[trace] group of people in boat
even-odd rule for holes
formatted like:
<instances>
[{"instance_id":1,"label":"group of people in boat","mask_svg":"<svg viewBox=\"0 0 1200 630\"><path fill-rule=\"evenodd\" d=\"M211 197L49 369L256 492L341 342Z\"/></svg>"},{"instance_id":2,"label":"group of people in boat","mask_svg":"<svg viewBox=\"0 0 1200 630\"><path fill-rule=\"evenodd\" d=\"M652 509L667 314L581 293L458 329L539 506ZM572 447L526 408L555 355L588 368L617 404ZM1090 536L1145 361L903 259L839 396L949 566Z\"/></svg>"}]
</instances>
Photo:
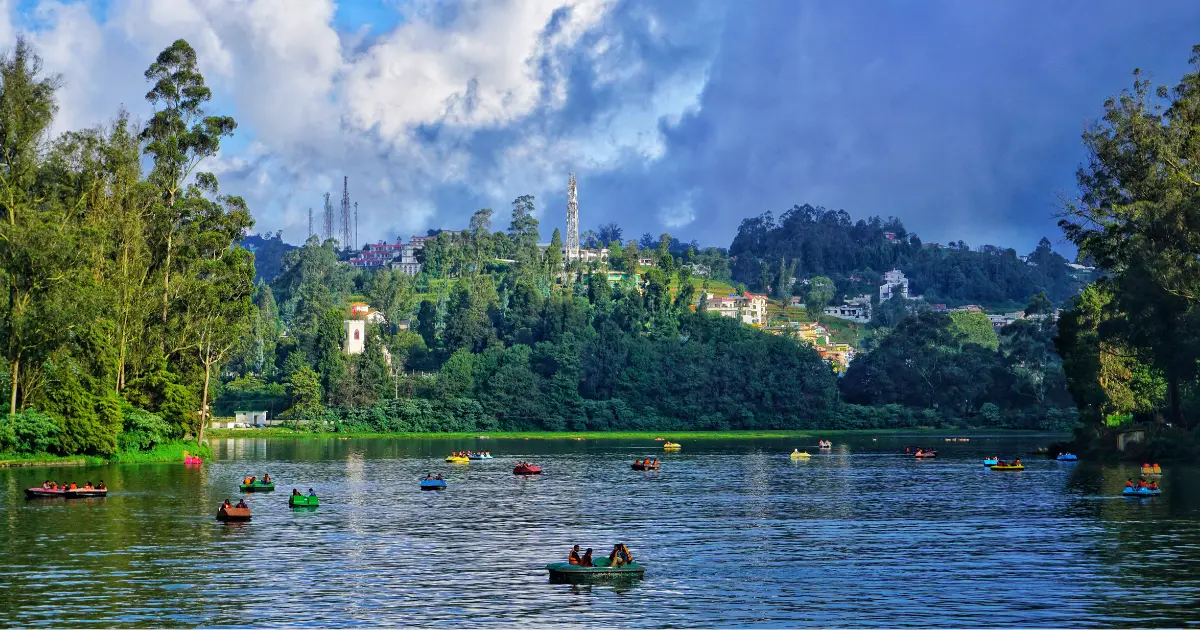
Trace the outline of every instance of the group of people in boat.
<instances>
[{"instance_id":1,"label":"group of people in boat","mask_svg":"<svg viewBox=\"0 0 1200 630\"><path fill-rule=\"evenodd\" d=\"M1162 470L1159 464L1155 463L1152 465L1145 463L1143 463L1141 470L1142 475L1161 474Z\"/></svg>"},{"instance_id":2,"label":"group of people in boat","mask_svg":"<svg viewBox=\"0 0 1200 630\"><path fill-rule=\"evenodd\" d=\"M105 490L107 489L102 479L95 487L89 480L81 489L75 482L59 484L51 480L47 480L42 484L42 489L47 490L63 491L74 490Z\"/></svg>"},{"instance_id":3,"label":"group of people in boat","mask_svg":"<svg viewBox=\"0 0 1200 630\"><path fill-rule=\"evenodd\" d=\"M913 455L916 457L935 457L937 453L936 454L936 450L930 449L917 448Z\"/></svg>"},{"instance_id":4,"label":"group of people in boat","mask_svg":"<svg viewBox=\"0 0 1200 630\"><path fill-rule=\"evenodd\" d=\"M1147 490L1154 491L1159 489L1157 482L1153 480L1148 481L1144 478L1135 483L1132 478L1128 478L1124 488L1138 490Z\"/></svg>"},{"instance_id":5,"label":"group of people in boat","mask_svg":"<svg viewBox=\"0 0 1200 630\"><path fill-rule=\"evenodd\" d=\"M659 465L659 460L655 459L644 459L635 461L635 464L640 465L647 468L657 468Z\"/></svg>"},{"instance_id":6,"label":"group of people in boat","mask_svg":"<svg viewBox=\"0 0 1200 630\"><path fill-rule=\"evenodd\" d=\"M617 543L610 554L608 566L612 568L616 568L625 565L631 564L633 561L631 554L626 546L621 543ZM577 544L573 546L568 559L569 564L584 567L594 567L593 556L593 549L588 547L582 555L580 553L580 545Z\"/></svg>"},{"instance_id":7,"label":"group of people in boat","mask_svg":"<svg viewBox=\"0 0 1200 630\"><path fill-rule=\"evenodd\" d=\"M533 464L528 462L522 461L518 461L515 467L522 468L532 468L537 466Z\"/></svg>"},{"instance_id":8,"label":"group of people in boat","mask_svg":"<svg viewBox=\"0 0 1200 630\"><path fill-rule=\"evenodd\" d=\"M443 476L440 473L435 476L431 475L432 474L427 473L427 477L423 480L428 481L443 480Z\"/></svg>"},{"instance_id":9,"label":"group of people in boat","mask_svg":"<svg viewBox=\"0 0 1200 630\"><path fill-rule=\"evenodd\" d=\"M451 453L451 457L480 457L478 456L490 457L491 455L490 451L482 451L478 452L469 450L467 451L456 451Z\"/></svg>"},{"instance_id":10,"label":"group of people in boat","mask_svg":"<svg viewBox=\"0 0 1200 630\"><path fill-rule=\"evenodd\" d=\"M313 488L309 488L307 497L315 497L317 496ZM305 496L299 490L294 488L293 491L292 496Z\"/></svg>"},{"instance_id":11,"label":"group of people in boat","mask_svg":"<svg viewBox=\"0 0 1200 630\"><path fill-rule=\"evenodd\" d=\"M832 442L827 440L820 440L818 443L818 447L824 449L832 448Z\"/></svg>"},{"instance_id":12,"label":"group of people in boat","mask_svg":"<svg viewBox=\"0 0 1200 630\"><path fill-rule=\"evenodd\" d=\"M254 484L258 480L257 476L248 476L243 479L243 485L250 485ZM265 474L260 483L267 484L273 483L272 482L269 474Z\"/></svg>"},{"instance_id":13,"label":"group of people in boat","mask_svg":"<svg viewBox=\"0 0 1200 630\"><path fill-rule=\"evenodd\" d=\"M222 505L222 509L237 508L249 508L244 498L243 498L234 506L227 498Z\"/></svg>"},{"instance_id":14,"label":"group of people in boat","mask_svg":"<svg viewBox=\"0 0 1200 630\"><path fill-rule=\"evenodd\" d=\"M1004 467L1013 467L1022 466L1021 460L1018 458L1010 462L1006 462L995 457L996 461L995 466Z\"/></svg>"}]
</instances>

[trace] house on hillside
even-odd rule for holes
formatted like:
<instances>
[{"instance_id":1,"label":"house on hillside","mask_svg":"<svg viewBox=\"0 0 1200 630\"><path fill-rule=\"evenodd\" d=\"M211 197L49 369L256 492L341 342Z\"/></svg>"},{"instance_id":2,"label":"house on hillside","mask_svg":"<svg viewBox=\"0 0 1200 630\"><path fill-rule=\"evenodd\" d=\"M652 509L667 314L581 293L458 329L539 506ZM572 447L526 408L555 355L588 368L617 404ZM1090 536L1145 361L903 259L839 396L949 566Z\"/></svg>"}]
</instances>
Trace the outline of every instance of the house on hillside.
<instances>
[{"instance_id":1,"label":"house on hillside","mask_svg":"<svg viewBox=\"0 0 1200 630\"><path fill-rule=\"evenodd\" d=\"M872 314L871 309L871 299L865 293L854 298L846 300L842 305L832 305L827 307L823 310L823 314L845 320L861 323L869 322Z\"/></svg>"},{"instance_id":2,"label":"house on hillside","mask_svg":"<svg viewBox=\"0 0 1200 630\"><path fill-rule=\"evenodd\" d=\"M767 317L767 300L766 296L747 293L743 295L731 294L727 296L715 296L711 294L705 294L707 311L738 320L745 324L760 327L765 326Z\"/></svg>"},{"instance_id":3,"label":"house on hillside","mask_svg":"<svg viewBox=\"0 0 1200 630\"><path fill-rule=\"evenodd\" d=\"M883 278L883 282L879 287L879 298L880 302L886 301L895 296L899 296L905 299L909 299L909 281L900 270L894 269L885 273Z\"/></svg>"}]
</instances>

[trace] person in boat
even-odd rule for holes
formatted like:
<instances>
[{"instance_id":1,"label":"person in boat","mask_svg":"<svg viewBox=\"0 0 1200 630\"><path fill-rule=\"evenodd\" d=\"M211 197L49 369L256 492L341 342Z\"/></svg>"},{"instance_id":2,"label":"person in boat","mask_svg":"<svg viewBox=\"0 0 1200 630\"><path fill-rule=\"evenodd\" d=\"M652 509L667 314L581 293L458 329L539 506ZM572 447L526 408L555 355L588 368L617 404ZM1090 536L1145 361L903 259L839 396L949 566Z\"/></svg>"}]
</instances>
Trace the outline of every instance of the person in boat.
<instances>
[{"instance_id":1,"label":"person in boat","mask_svg":"<svg viewBox=\"0 0 1200 630\"><path fill-rule=\"evenodd\" d=\"M630 564L633 562L631 554L628 549L627 546L622 543L618 545L619 549L619 553L622 559L624 564Z\"/></svg>"},{"instance_id":2,"label":"person in boat","mask_svg":"<svg viewBox=\"0 0 1200 630\"><path fill-rule=\"evenodd\" d=\"M293 491L292 496L302 496L299 490L294 488Z\"/></svg>"},{"instance_id":3,"label":"person in boat","mask_svg":"<svg viewBox=\"0 0 1200 630\"><path fill-rule=\"evenodd\" d=\"M96 490L106 490L106 487L102 479L98 483Z\"/></svg>"},{"instance_id":4,"label":"person in boat","mask_svg":"<svg viewBox=\"0 0 1200 630\"><path fill-rule=\"evenodd\" d=\"M312 498L317 496L314 489L310 487L308 491L308 495L311 499Z\"/></svg>"},{"instance_id":5,"label":"person in boat","mask_svg":"<svg viewBox=\"0 0 1200 630\"><path fill-rule=\"evenodd\" d=\"M84 490L93 490L94 488L93 484L89 481L85 483Z\"/></svg>"},{"instance_id":6,"label":"person in boat","mask_svg":"<svg viewBox=\"0 0 1200 630\"><path fill-rule=\"evenodd\" d=\"M1013 465L1016 466L1022 466L1021 461L1018 457L1014 462Z\"/></svg>"},{"instance_id":7,"label":"person in boat","mask_svg":"<svg viewBox=\"0 0 1200 630\"><path fill-rule=\"evenodd\" d=\"M434 479L435 480L444 480L442 474L439 473Z\"/></svg>"},{"instance_id":8,"label":"person in boat","mask_svg":"<svg viewBox=\"0 0 1200 630\"><path fill-rule=\"evenodd\" d=\"M221 507L224 509L232 508L232 504L227 498L223 503Z\"/></svg>"},{"instance_id":9,"label":"person in boat","mask_svg":"<svg viewBox=\"0 0 1200 630\"><path fill-rule=\"evenodd\" d=\"M75 482L71 482L70 485L70 490L77 490L78 488Z\"/></svg>"},{"instance_id":10,"label":"person in boat","mask_svg":"<svg viewBox=\"0 0 1200 630\"><path fill-rule=\"evenodd\" d=\"M580 550L580 546L577 544L573 546L573 547L569 554L568 563L571 565L578 565L581 563Z\"/></svg>"},{"instance_id":11,"label":"person in boat","mask_svg":"<svg viewBox=\"0 0 1200 630\"><path fill-rule=\"evenodd\" d=\"M1147 486L1149 490L1154 491L1158 490L1158 484L1154 481L1150 481Z\"/></svg>"},{"instance_id":12,"label":"person in boat","mask_svg":"<svg viewBox=\"0 0 1200 630\"><path fill-rule=\"evenodd\" d=\"M616 568L624 564L624 560L620 552L620 544L614 546L614 547L608 559L609 561L608 566L612 568Z\"/></svg>"},{"instance_id":13,"label":"person in boat","mask_svg":"<svg viewBox=\"0 0 1200 630\"><path fill-rule=\"evenodd\" d=\"M243 497L236 506L236 508L248 508L248 506L246 503L245 499Z\"/></svg>"},{"instance_id":14,"label":"person in boat","mask_svg":"<svg viewBox=\"0 0 1200 630\"><path fill-rule=\"evenodd\" d=\"M1146 479L1140 479L1138 483L1137 487L1139 490L1147 488L1147 484L1145 480Z\"/></svg>"},{"instance_id":15,"label":"person in boat","mask_svg":"<svg viewBox=\"0 0 1200 630\"><path fill-rule=\"evenodd\" d=\"M431 473L427 473L425 480L433 480L432 474Z\"/></svg>"},{"instance_id":16,"label":"person in boat","mask_svg":"<svg viewBox=\"0 0 1200 630\"><path fill-rule=\"evenodd\" d=\"M271 483L271 479L268 473L264 476L263 483L265 484L269 484Z\"/></svg>"},{"instance_id":17,"label":"person in boat","mask_svg":"<svg viewBox=\"0 0 1200 630\"><path fill-rule=\"evenodd\" d=\"M592 548L588 548L580 560L579 566L584 567L594 567L593 556L593 552Z\"/></svg>"},{"instance_id":18,"label":"person in boat","mask_svg":"<svg viewBox=\"0 0 1200 630\"><path fill-rule=\"evenodd\" d=\"M1134 484L1132 480L1132 478L1127 478L1127 483L1126 481L1125 487L1130 489L1134 488Z\"/></svg>"}]
</instances>

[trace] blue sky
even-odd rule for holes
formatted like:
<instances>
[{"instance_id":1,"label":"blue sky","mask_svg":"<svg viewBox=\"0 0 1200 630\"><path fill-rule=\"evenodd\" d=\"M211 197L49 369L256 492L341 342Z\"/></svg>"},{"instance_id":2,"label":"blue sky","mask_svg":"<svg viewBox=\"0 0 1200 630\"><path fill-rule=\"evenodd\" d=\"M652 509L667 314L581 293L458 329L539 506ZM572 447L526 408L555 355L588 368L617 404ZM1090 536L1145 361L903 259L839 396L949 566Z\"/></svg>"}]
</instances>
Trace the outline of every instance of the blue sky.
<instances>
[{"instance_id":1,"label":"blue sky","mask_svg":"<svg viewBox=\"0 0 1200 630\"><path fill-rule=\"evenodd\" d=\"M180 36L194 44L215 97L211 109L236 116L240 133L211 165L226 192L246 196L261 231L281 230L292 243L307 237L307 207L320 210L322 192L339 198L342 175L350 176L351 197L360 203L361 242L462 226L474 209L492 207L502 229L513 197L536 194L545 234L564 223L567 172L578 172L582 227L617 221L630 236L667 231L705 244L728 245L742 218L805 203L844 209L856 218L896 215L927 241L1001 244L1028 252L1042 235L1061 242L1053 215L1058 197L1075 193L1074 171L1085 157L1079 138L1084 122L1099 116L1104 99L1131 85L1131 70L1140 66L1159 82L1174 83L1187 70L1190 47L1200 41L1200 2L1034 1L799 2L790 0L646 2L592 0L398 1L260 0L115 0L88 4L21 0L9 5L0 38L26 31L64 81L58 130L104 123L122 105L145 117L143 72L158 51Z\"/></svg>"}]
</instances>

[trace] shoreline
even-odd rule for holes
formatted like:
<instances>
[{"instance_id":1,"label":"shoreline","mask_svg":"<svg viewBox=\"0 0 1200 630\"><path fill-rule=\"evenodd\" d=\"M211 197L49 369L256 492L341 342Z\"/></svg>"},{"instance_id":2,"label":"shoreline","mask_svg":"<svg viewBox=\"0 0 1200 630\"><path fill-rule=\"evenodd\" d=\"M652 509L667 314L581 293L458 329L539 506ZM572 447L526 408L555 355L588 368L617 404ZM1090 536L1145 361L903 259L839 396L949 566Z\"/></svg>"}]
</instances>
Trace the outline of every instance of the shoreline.
<instances>
[{"instance_id":1,"label":"shoreline","mask_svg":"<svg viewBox=\"0 0 1200 630\"><path fill-rule=\"evenodd\" d=\"M910 429L766 430L726 431L647 431L521 432L369 433L309 432L283 428L260 429L216 429L206 432L210 439L262 439L353 438L368 439L391 438L414 439L476 439L483 437L490 439L532 439L545 440L568 439L649 439L662 438L668 440L745 439L773 439L806 438L817 439L840 436L873 436L956 437L979 438L1016 436L1054 438L1071 434L1035 431L994 429L984 430Z\"/></svg>"},{"instance_id":2,"label":"shoreline","mask_svg":"<svg viewBox=\"0 0 1200 630\"><path fill-rule=\"evenodd\" d=\"M176 441L158 445L147 451L119 451L108 457L93 455L78 455L24 454L6 453L0 454L0 468L39 467L61 466L66 467L77 467L100 466L114 464L165 463L177 462L182 463L184 451L199 455L206 460L212 459L211 447L198 445L195 441Z\"/></svg>"}]
</instances>

